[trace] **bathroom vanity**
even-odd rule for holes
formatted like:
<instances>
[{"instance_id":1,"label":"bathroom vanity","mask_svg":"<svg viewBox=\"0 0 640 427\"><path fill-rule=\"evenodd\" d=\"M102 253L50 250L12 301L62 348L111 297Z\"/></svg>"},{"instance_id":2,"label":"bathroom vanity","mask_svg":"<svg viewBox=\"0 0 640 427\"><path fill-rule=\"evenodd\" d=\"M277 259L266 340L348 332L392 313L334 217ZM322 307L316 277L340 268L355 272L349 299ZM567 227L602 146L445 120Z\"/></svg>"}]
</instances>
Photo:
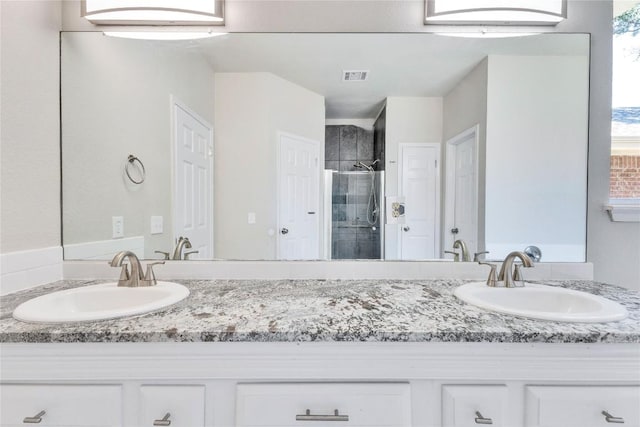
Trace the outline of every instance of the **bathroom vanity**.
<instances>
[{"instance_id":1,"label":"bathroom vanity","mask_svg":"<svg viewBox=\"0 0 640 427\"><path fill-rule=\"evenodd\" d=\"M41 425L116 426L287 426L291 425L398 426L470 426L480 424L503 426L599 426L624 421L624 425L639 426L640 376L640 296L636 292L588 281L564 281L551 284L604 296L623 305L630 315L622 321L607 323L563 323L526 319L489 312L461 302L452 293L464 280L273 280L179 281L192 291L188 298L166 310L131 318L72 324L27 324L12 319L10 313L20 303L43 293L95 283L84 281L64 281L3 297L0 325L2 390L1 426L21 425L41 419Z\"/></svg>"}]
</instances>

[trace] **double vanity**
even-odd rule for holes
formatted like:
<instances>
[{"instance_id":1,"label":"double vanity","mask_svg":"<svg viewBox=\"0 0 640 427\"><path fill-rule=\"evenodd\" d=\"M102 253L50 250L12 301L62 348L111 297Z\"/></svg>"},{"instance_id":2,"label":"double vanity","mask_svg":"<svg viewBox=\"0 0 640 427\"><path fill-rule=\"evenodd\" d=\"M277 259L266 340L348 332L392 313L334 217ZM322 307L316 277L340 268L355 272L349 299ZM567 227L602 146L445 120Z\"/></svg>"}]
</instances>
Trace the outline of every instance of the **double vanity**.
<instances>
[{"instance_id":1,"label":"double vanity","mask_svg":"<svg viewBox=\"0 0 640 427\"><path fill-rule=\"evenodd\" d=\"M84 289L134 290L101 284L96 281L65 280L3 297L0 325L2 392L1 425L20 425L40 419L42 425L280 426L307 425L367 426L471 426L481 424L501 426L598 426L616 423L639 427L640 375L640 295L636 292L587 280L552 281L513 289L493 288L466 280L175 280L189 295L166 308L137 316L77 323L28 323L15 320L10 314L22 303L44 295L72 295ZM570 302L582 312L604 301L623 309L624 318L612 322L540 320L491 311L463 302L465 289L470 295L480 290L492 295L502 292L533 292L524 308L535 311L554 300L558 317ZM490 296L490 302L518 306Z\"/></svg>"}]
</instances>

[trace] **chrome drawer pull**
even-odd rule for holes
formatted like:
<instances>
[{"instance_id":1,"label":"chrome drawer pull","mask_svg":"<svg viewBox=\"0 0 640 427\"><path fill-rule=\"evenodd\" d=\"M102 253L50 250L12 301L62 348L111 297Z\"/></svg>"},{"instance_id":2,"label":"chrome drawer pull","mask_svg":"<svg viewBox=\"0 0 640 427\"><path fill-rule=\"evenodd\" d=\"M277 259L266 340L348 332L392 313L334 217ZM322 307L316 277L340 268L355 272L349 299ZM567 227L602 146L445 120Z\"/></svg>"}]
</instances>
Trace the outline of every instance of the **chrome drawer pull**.
<instances>
[{"instance_id":1,"label":"chrome drawer pull","mask_svg":"<svg viewBox=\"0 0 640 427\"><path fill-rule=\"evenodd\" d=\"M609 413L608 412L603 410L601 413L605 416L605 418L606 422L611 423L623 423L625 422L623 418L621 417L617 417L613 416Z\"/></svg>"},{"instance_id":2,"label":"chrome drawer pull","mask_svg":"<svg viewBox=\"0 0 640 427\"><path fill-rule=\"evenodd\" d=\"M45 414L45 411L43 410L39 412L39 413L32 417L26 417L23 419L23 423L40 423L42 420L42 416L46 415Z\"/></svg>"},{"instance_id":3,"label":"chrome drawer pull","mask_svg":"<svg viewBox=\"0 0 640 427\"><path fill-rule=\"evenodd\" d=\"M349 415L340 415L337 409L334 410L334 415L318 415L312 414L309 408L304 415L296 415L296 421L349 421Z\"/></svg>"},{"instance_id":4,"label":"chrome drawer pull","mask_svg":"<svg viewBox=\"0 0 640 427\"><path fill-rule=\"evenodd\" d=\"M171 425L171 421L169 419L171 415L170 413L166 413L162 419L158 420L154 420L153 425L156 426L169 426Z\"/></svg>"},{"instance_id":5,"label":"chrome drawer pull","mask_svg":"<svg viewBox=\"0 0 640 427\"><path fill-rule=\"evenodd\" d=\"M493 422L491 418L487 418L483 417L481 413L478 411L476 411L475 414L476 415L475 422L477 424L493 424Z\"/></svg>"}]
</instances>

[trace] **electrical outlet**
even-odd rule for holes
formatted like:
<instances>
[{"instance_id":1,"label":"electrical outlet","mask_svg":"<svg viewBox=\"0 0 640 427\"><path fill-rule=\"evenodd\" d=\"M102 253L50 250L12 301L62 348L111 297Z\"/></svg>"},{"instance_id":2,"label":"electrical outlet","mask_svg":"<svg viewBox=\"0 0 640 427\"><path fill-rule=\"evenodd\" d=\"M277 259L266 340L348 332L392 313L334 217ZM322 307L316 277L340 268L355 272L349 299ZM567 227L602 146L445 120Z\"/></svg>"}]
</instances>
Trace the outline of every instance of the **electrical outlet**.
<instances>
[{"instance_id":1,"label":"electrical outlet","mask_svg":"<svg viewBox=\"0 0 640 427\"><path fill-rule=\"evenodd\" d=\"M150 223L150 234L162 234L163 232L163 216L151 216Z\"/></svg>"},{"instance_id":2,"label":"electrical outlet","mask_svg":"<svg viewBox=\"0 0 640 427\"><path fill-rule=\"evenodd\" d=\"M115 216L113 217L112 218L112 238L120 238L124 237L124 218L121 216Z\"/></svg>"}]
</instances>

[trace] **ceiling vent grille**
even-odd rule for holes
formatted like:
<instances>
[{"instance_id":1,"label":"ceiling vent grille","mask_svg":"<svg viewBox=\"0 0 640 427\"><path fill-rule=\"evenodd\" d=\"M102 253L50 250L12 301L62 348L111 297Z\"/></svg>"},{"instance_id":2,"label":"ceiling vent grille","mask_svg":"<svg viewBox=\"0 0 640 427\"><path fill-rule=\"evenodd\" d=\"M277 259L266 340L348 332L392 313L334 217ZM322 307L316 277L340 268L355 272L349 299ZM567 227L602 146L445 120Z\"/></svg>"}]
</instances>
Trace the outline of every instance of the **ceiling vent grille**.
<instances>
[{"instance_id":1,"label":"ceiling vent grille","mask_svg":"<svg viewBox=\"0 0 640 427\"><path fill-rule=\"evenodd\" d=\"M345 81L366 81L368 77L369 71L367 70L346 70L348 71L343 71L343 76L342 80Z\"/></svg>"}]
</instances>

